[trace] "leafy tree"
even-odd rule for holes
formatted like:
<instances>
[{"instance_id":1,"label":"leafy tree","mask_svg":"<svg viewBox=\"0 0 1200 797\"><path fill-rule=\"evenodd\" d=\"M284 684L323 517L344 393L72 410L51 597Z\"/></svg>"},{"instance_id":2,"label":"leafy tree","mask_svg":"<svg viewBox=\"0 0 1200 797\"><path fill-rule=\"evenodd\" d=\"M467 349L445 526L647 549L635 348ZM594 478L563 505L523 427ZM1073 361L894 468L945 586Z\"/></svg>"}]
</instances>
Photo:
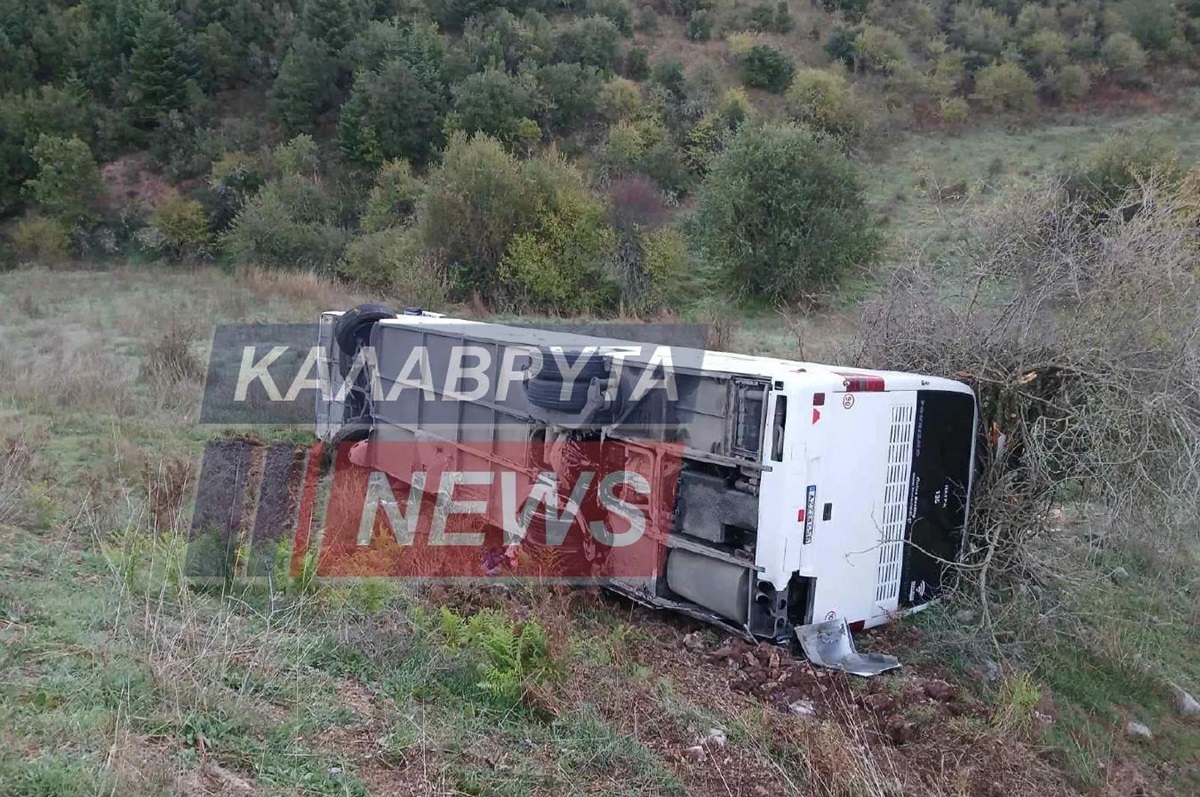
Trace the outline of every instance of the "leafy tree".
<instances>
[{"instance_id":1,"label":"leafy tree","mask_svg":"<svg viewBox=\"0 0 1200 797\"><path fill-rule=\"evenodd\" d=\"M866 125L866 110L854 94L849 82L841 71L806 68L796 74L787 92L788 111L792 118L818 131L847 142L853 142L862 132Z\"/></svg>"},{"instance_id":2,"label":"leafy tree","mask_svg":"<svg viewBox=\"0 0 1200 797\"><path fill-rule=\"evenodd\" d=\"M62 87L46 85L23 93L0 97L0 216L20 208L22 200L21 188L37 173L31 151L42 133L66 137L75 136L89 144L95 140L94 121L96 110L82 86L76 81L70 81Z\"/></svg>"},{"instance_id":3,"label":"leafy tree","mask_svg":"<svg viewBox=\"0 0 1200 797\"><path fill-rule=\"evenodd\" d=\"M26 184L34 200L47 215L66 224L87 227L97 218L94 209L102 191L99 169L86 143L74 136L67 138L42 134L33 149L33 157L37 167L36 176Z\"/></svg>"},{"instance_id":4,"label":"leafy tree","mask_svg":"<svg viewBox=\"0 0 1200 797\"><path fill-rule=\"evenodd\" d=\"M513 237L536 228L541 206L537 191L519 161L495 139L480 134L470 137L458 132L450 138L440 165L429 174L419 224L424 243L440 254L451 269L460 296L496 297L500 290L498 266Z\"/></svg>"},{"instance_id":5,"label":"leafy tree","mask_svg":"<svg viewBox=\"0 0 1200 797\"><path fill-rule=\"evenodd\" d=\"M605 74L610 73L615 66L619 49L621 36L620 32L613 22L604 17L596 15L571 22L557 31L554 43L555 60L594 67Z\"/></svg>"},{"instance_id":6,"label":"leafy tree","mask_svg":"<svg viewBox=\"0 0 1200 797\"><path fill-rule=\"evenodd\" d=\"M522 63L545 63L552 45L548 33L542 30L541 26L518 18L507 10L501 9L487 15L472 17L467 23L460 43L463 66L455 70L462 76L492 67L514 73ZM540 15L534 15L533 23L544 22Z\"/></svg>"},{"instance_id":7,"label":"leafy tree","mask_svg":"<svg viewBox=\"0 0 1200 797\"><path fill-rule=\"evenodd\" d=\"M409 162L402 160L392 160L383 164L376 175L375 182L368 196L362 221L362 228L368 232L377 232L389 228L407 226L413 218L424 187L421 181L413 175Z\"/></svg>"},{"instance_id":8,"label":"leafy tree","mask_svg":"<svg viewBox=\"0 0 1200 797\"><path fill-rule=\"evenodd\" d=\"M834 25L830 31L829 38L824 47L826 53L832 60L840 62L849 67L853 67L856 62L856 57L854 44L861 31L859 28L841 25Z\"/></svg>"},{"instance_id":9,"label":"leafy tree","mask_svg":"<svg viewBox=\"0 0 1200 797\"><path fill-rule=\"evenodd\" d=\"M271 113L289 135L312 132L319 114L328 106L329 88L334 76L335 67L326 44L323 40L310 38L302 34L295 39L284 60L271 91L270 102Z\"/></svg>"},{"instance_id":10,"label":"leafy tree","mask_svg":"<svg viewBox=\"0 0 1200 797\"><path fill-rule=\"evenodd\" d=\"M1037 104L1036 83L1020 65L1015 63L992 64L981 70L976 77L975 96L987 107L996 111L1011 111L1024 112L1032 110Z\"/></svg>"},{"instance_id":11,"label":"leafy tree","mask_svg":"<svg viewBox=\"0 0 1200 797\"><path fill-rule=\"evenodd\" d=\"M650 73L648 52L644 47L635 46L630 48L626 54L625 63L625 73L628 78L638 81L646 79Z\"/></svg>"},{"instance_id":12,"label":"leafy tree","mask_svg":"<svg viewBox=\"0 0 1200 797\"><path fill-rule=\"evenodd\" d=\"M156 207L149 219L149 225L159 233L168 252L174 257L189 259L206 254L211 238L207 217L201 204L195 200L180 198L175 198L164 201Z\"/></svg>"},{"instance_id":13,"label":"leafy tree","mask_svg":"<svg viewBox=\"0 0 1200 797\"><path fill-rule=\"evenodd\" d=\"M444 102L438 89L429 85L428 78L406 60L398 58L387 62L377 71L359 71L350 98L343 106L340 114L339 141L342 151L351 159L370 164L380 164L393 158L405 158L418 162L424 161L438 142Z\"/></svg>"},{"instance_id":14,"label":"leafy tree","mask_svg":"<svg viewBox=\"0 0 1200 797\"><path fill-rule=\"evenodd\" d=\"M60 221L31 213L16 224L12 234L13 244L18 260L50 265L67 262L73 250L70 228Z\"/></svg>"},{"instance_id":15,"label":"leafy tree","mask_svg":"<svg viewBox=\"0 0 1200 797\"><path fill-rule=\"evenodd\" d=\"M548 206L540 216L536 229L516 235L510 242L500 268L505 287L522 309L571 314L589 311L602 311L615 307L619 289L604 268L616 240L613 231L604 220L604 207L587 193L577 172L564 162L559 161L552 167L558 172Z\"/></svg>"},{"instance_id":16,"label":"leafy tree","mask_svg":"<svg viewBox=\"0 0 1200 797\"><path fill-rule=\"evenodd\" d=\"M1121 6L1121 10L1128 22L1130 33L1144 50L1161 52L1166 51L1180 30L1174 3L1169 0L1126 0Z\"/></svg>"},{"instance_id":17,"label":"leafy tree","mask_svg":"<svg viewBox=\"0 0 1200 797\"><path fill-rule=\"evenodd\" d=\"M769 45L759 44L752 47L742 58L742 65L746 84L752 87L765 89L773 93L782 93L787 87L795 71L794 61L790 56Z\"/></svg>"},{"instance_id":18,"label":"leafy tree","mask_svg":"<svg viewBox=\"0 0 1200 797\"><path fill-rule=\"evenodd\" d=\"M866 204L863 181L857 170L830 140L801 127L789 125L742 128L725 151L712 160L701 194L701 207L697 227L703 251L728 288L738 297L793 300L808 292L830 285L856 265L872 260L881 242Z\"/></svg>"},{"instance_id":19,"label":"leafy tree","mask_svg":"<svg viewBox=\"0 0 1200 797\"><path fill-rule=\"evenodd\" d=\"M453 88L453 111L446 123L450 130L471 133L480 132L507 142L513 142L522 138L529 127L521 123L538 115L538 106L535 84L525 76L514 77L495 69L490 69L480 73L474 74Z\"/></svg>"},{"instance_id":20,"label":"leafy tree","mask_svg":"<svg viewBox=\"0 0 1200 797\"><path fill-rule=\"evenodd\" d=\"M553 132L564 133L572 131L587 123L595 112L598 93L601 87L601 78L594 68L573 64L559 63L539 67L534 74L543 100L547 125Z\"/></svg>"},{"instance_id":21,"label":"leafy tree","mask_svg":"<svg viewBox=\"0 0 1200 797\"><path fill-rule=\"evenodd\" d=\"M1125 83L1136 84L1142 80L1147 63L1147 58L1143 49L1133 37L1123 33L1114 33L1107 38L1101 48L1101 58L1110 71Z\"/></svg>"},{"instance_id":22,"label":"leafy tree","mask_svg":"<svg viewBox=\"0 0 1200 797\"><path fill-rule=\"evenodd\" d=\"M187 109L191 105L192 85L196 75L196 69L188 39L183 29L172 15L163 10L153 9L145 13L138 28L130 61L130 119L136 126L148 128L156 124L171 111Z\"/></svg>"},{"instance_id":23,"label":"leafy tree","mask_svg":"<svg viewBox=\"0 0 1200 797\"><path fill-rule=\"evenodd\" d=\"M346 233L336 223L336 208L313 179L289 173L268 184L246 203L221 241L225 251L238 261L282 269L328 269L333 267L341 256L347 239Z\"/></svg>"}]
</instances>

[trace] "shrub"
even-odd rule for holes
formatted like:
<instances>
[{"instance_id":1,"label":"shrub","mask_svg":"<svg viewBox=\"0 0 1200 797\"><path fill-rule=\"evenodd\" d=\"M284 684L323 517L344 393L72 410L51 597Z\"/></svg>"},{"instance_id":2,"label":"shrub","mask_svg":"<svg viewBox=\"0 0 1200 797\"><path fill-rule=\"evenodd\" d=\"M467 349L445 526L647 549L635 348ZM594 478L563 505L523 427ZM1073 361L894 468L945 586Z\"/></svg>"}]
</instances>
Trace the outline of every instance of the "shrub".
<instances>
[{"instance_id":1,"label":"shrub","mask_svg":"<svg viewBox=\"0 0 1200 797\"><path fill-rule=\"evenodd\" d=\"M422 247L418 230L390 228L361 236L350 242L336 268L337 274L346 280L374 291L387 293L400 299L405 305L437 310L446 305L449 287L444 263Z\"/></svg>"},{"instance_id":2,"label":"shrub","mask_svg":"<svg viewBox=\"0 0 1200 797\"><path fill-rule=\"evenodd\" d=\"M1010 111L1025 112L1033 109L1037 105L1036 83L1020 65L1013 63L1004 63L987 66L977 74L974 95L985 107L995 111Z\"/></svg>"},{"instance_id":3,"label":"shrub","mask_svg":"<svg viewBox=\"0 0 1200 797\"><path fill-rule=\"evenodd\" d=\"M646 4L640 7L637 26L640 31L651 33L657 32L658 28L658 16L652 5Z\"/></svg>"},{"instance_id":4,"label":"shrub","mask_svg":"<svg viewBox=\"0 0 1200 797\"><path fill-rule=\"evenodd\" d=\"M20 262L34 262L45 265L53 265L66 262L71 256L73 248L70 229L58 220L37 215L28 215L17 223L12 234L13 245Z\"/></svg>"},{"instance_id":5,"label":"shrub","mask_svg":"<svg viewBox=\"0 0 1200 797\"><path fill-rule=\"evenodd\" d=\"M346 233L333 222L334 208L313 181L296 175L286 175L279 180L270 183L248 201L236 218L231 228L222 238L222 245L229 254L245 263L283 269L328 269L336 263L346 243Z\"/></svg>"},{"instance_id":6,"label":"shrub","mask_svg":"<svg viewBox=\"0 0 1200 797\"><path fill-rule=\"evenodd\" d=\"M1129 191L1139 185L1140 181L1153 181L1173 185L1182 180L1183 174L1177 150L1168 139L1140 132L1133 132L1109 138L1096 149L1087 160L1073 168L1067 175L1066 186L1068 195L1095 213L1102 214L1117 206Z\"/></svg>"},{"instance_id":7,"label":"shrub","mask_svg":"<svg viewBox=\"0 0 1200 797\"><path fill-rule=\"evenodd\" d=\"M824 48L827 55L836 62L840 62L849 67L853 67L856 62L855 44L860 32L859 28L842 25L834 25L830 31L829 37Z\"/></svg>"},{"instance_id":8,"label":"shrub","mask_svg":"<svg viewBox=\"0 0 1200 797\"><path fill-rule=\"evenodd\" d=\"M379 232L392 227L408 226L414 216L417 204L423 192L424 186L412 173L411 167L407 161L394 160L383 163L376 175L374 184L368 195L362 220L362 229L367 232Z\"/></svg>"},{"instance_id":9,"label":"shrub","mask_svg":"<svg viewBox=\"0 0 1200 797\"><path fill-rule=\"evenodd\" d=\"M524 310L570 314L605 311L615 306L617 287L603 269L615 241L613 230L604 222L604 207L588 195L577 173L564 162L555 167L568 178L556 180L550 207L542 214L536 229L513 237L501 266L501 275L519 307Z\"/></svg>"},{"instance_id":10,"label":"shrub","mask_svg":"<svg viewBox=\"0 0 1200 797\"><path fill-rule=\"evenodd\" d=\"M175 257L188 259L202 256L207 254L211 238L208 222L203 206L198 201L182 198L173 198L163 202L156 207L149 219L149 225L161 235L168 253Z\"/></svg>"},{"instance_id":11,"label":"shrub","mask_svg":"<svg viewBox=\"0 0 1200 797\"><path fill-rule=\"evenodd\" d=\"M302 134L276 146L272 152L272 159L277 169L285 175L314 176L320 171L320 155L318 146L313 138L307 134Z\"/></svg>"},{"instance_id":12,"label":"shrub","mask_svg":"<svg viewBox=\"0 0 1200 797\"><path fill-rule=\"evenodd\" d=\"M775 10L773 29L777 32L783 34L789 33L794 29L795 23L788 6L787 0L778 0Z\"/></svg>"},{"instance_id":13,"label":"shrub","mask_svg":"<svg viewBox=\"0 0 1200 797\"><path fill-rule=\"evenodd\" d=\"M794 61L790 56L769 45L757 44L751 48L741 60L745 83L751 87L762 88L773 93L782 93L787 87L793 76L795 69Z\"/></svg>"},{"instance_id":14,"label":"shrub","mask_svg":"<svg viewBox=\"0 0 1200 797\"><path fill-rule=\"evenodd\" d=\"M689 40L697 42L706 42L711 38L713 25L710 15L707 12L699 11L689 17L686 26L686 35Z\"/></svg>"},{"instance_id":15,"label":"shrub","mask_svg":"<svg viewBox=\"0 0 1200 797\"><path fill-rule=\"evenodd\" d=\"M260 159L243 152L225 152L212 165L208 180L209 192L202 195L212 230L219 231L227 229L248 198L260 188L263 182L263 165Z\"/></svg>"},{"instance_id":16,"label":"shrub","mask_svg":"<svg viewBox=\"0 0 1200 797\"><path fill-rule=\"evenodd\" d=\"M950 37L951 43L964 52L970 67L978 68L999 59L1013 36L1012 25L1007 17L990 8L956 3L954 7L954 19Z\"/></svg>"},{"instance_id":17,"label":"shrub","mask_svg":"<svg viewBox=\"0 0 1200 797\"><path fill-rule=\"evenodd\" d=\"M1090 88L1090 78L1085 68L1081 65L1072 63L1064 66L1059 70L1048 70L1044 78L1046 87L1057 99L1068 100L1077 100L1086 96Z\"/></svg>"},{"instance_id":18,"label":"shrub","mask_svg":"<svg viewBox=\"0 0 1200 797\"><path fill-rule=\"evenodd\" d=\"M625 75L632 80L639 81L646 79L650 73L648 51L644 48L639 46L635 46L630 48L626 54L625 63Z\"/></svg>"},{"instance_id":19,"label":"shrub","mask_svg":"<svg viewBox=\"0 0 1200 797\"><path fill-rule=\"evenodd\" d=\"M1142 48L1151 51L1166 52L1179 32L1179 25L1174 4L1169 0L1126 0L1121 6L1121 10L1129 24L1129 32Z\"/></svg>"},{"instance_id":20,"label":"shrub","mask_svg":"<svg viewBox=\"0 0 1200 797\"><path fill-rule=\"evenodd\" d=\"M615 66L621 38L620 32L614 23L604 17L596 15L571 22L557 31L554 40L554 48L555 60L595 67L605 74L611 72Z\"/></svg>"},{"instance_id":21,"label":"shrub","mask_svg":"<svg viewBox=\"0 0 1200 797\"><path fill-rule=\"evenodd\" d=\"M698 173L703 173L712 157L723 148L726 137L751 118L754 112L753 106L743 90L734 89L726 92L718 105L686 134L684 146L684 156L689 168Z\"/></svg>"},{"instance_id":22,"label":"shrub","mask_svg":"<svg viewBox=\"0 0 1200 797\"><path fill-rule=\"evenodd\" d=\"M594 67L585 67L577 64L561 63L539 67L535 74L541 92L547 125L553 132L564 133L575 130L589 122L595 112L598 92L602 81Z\"/></svg>"},{"instance_id":23,"label":"shrub","mask_svg":"<svg viewBox=\"0 0 1200 797\"><path fill-rule=\"evenodd\" d=\"M651 79L677 100L683 96L685 80L684 65L680 59L670 58L655 62L651 72Z\"/></svg>"},{"instance_id":24,"label":"shrub","mask_svg":"<svg viewBox=\"0 0 1200 797\"><path fill-rule=\"evenodd\" d=\"M847 142L855 141L866 127L866 113L863 105L854 95L848 80L841 71L806 68L796 74L787 92L788 113L793 119L815 129Z\"/></svg>"},{"instance_id":25,"label":"shrub","mask_svg":"<svg viewBox=\"0 0 1200 797\"><path fill-rule=\"evenodd\" d=\"M87 144L75 136L65 138L42 134L33 149L33 158L37 166L36 177L26 184L34 200L46 214L70 226L90 226L97 218L94 209L102 191L99 169Z\"/></svg>"},{"instance_id":26,"label":"shrub","mask_svg":"<svg viewBox=\"0 0 1200 797\"><path fill-rule=\"evenodd\" d=\"M585 6L587 13L605 17L612 21L619 31L626 36L633 35L632 14L628 0L588 0Z\"/></svg>"},{"instance_id":27,"label":"shrub","mask_svg":"<svg viewBox=\"0 0 1200 797\"><path fill-rule=\"evenodd\" d=\"M836 281L854 266L873 260L881 241L866 205L862 177L833 142L804 128L790 125L742 128L725 151L712 160L701 194L701 210L696 224L704 254L734 296L789 301Z\"/></svg>"},{"instance_id":28,"label":"shrub","mask_svg":"<svg viewBox=\"0 0 1200 797\"><path fill-rule=\"evenodd\" d=\"M678 230L668 227L663 227L656 230L639 229L638 238L642 253L642 264L646 279L644 287L634 308L637 313L661 308L679 306L685 297L681 287L687 284L691 265L689 248L686 237Z\"/></svg>"},{"instance_id":29,"label":"shrub","mask_svg":"<svg viewBox=\"0 0 1200 797\"><path fill-rule=\"evenodd\" d=\"M726 37L726 42L730 52L735 58L742 59L749 53L754 46L760 43L760 38L756 33L745 31L729 33Z\"/></svg>"},{"instance_id":30,"label":"shrub","mask_svg":"<svg viewBox=\"0 0 1200 797\"><path fill-rule=\"evenodd\" d=\"M458 133L451 137L440 165L429 174L419 222L423 242L446 261L459 294L495 297L500 290L498 266L513 236L535 227L539 210L539 201L519 162L495 139L479 134L471 137Z\"/></svg>"},{"instance_id":31,"label":"shrub","mask_svg":"<svg viewBox=\"0 0 1200 797\"><path fill-rule=\"evenodd\" d=\"M1141 81L1144 76L1147 63L1147 56L1135 38L1123 33L1114 33L1107 38L1101 48L1101 59L1107 69L1124 83L1135 84Z\"/></svg>"},{"instance_id":32,"label":"shrub","mask_svg":"<svg viewBox=\"0 0 1200 797\"><path fill-rule=\"evenodd\" d=\"M614 76L601 87L596 100L597 110L602 118L611 123L631 118L637 114L642 107L643 103L641 91L637 84L630 80Z\"/></svg>"},{"instance_id":33,"label":"shrub","mask_svg":"<svg viewBox=\"0 0 1200 797\"><path fill-rule=\"evenodd\" d=\"M605 164L611 167L619 174L632 170L641 159L647 149L647 145L643 138L642 132L636 124L628 121L622 121L612 126L609 130L603 156Z\"/></svg>"},{"instance_id":34,"label":"shrub","mask_svg":"<svg viewBox=\"0 0 1200 797\"><path fill-rule=\"evenodd\" d=\"M522 121L537 116L536 86L525 76L514 77L493 68L483 72L471 75L453 88L453 111L446 121L448 132L482 133L509 143L521 140L524 130Z\"/></svg>"},{"instance_id":35,"label":"shrub","mask_svg":"<svg viewBox=\"0 0 1200 797\"><path fill-rule=\"evenodd\" d=\"M950 126L958 126L965 123L969 115L969 103L962 97L942 97L939 101L939 115L944 123Z\"/></svg>"},{"instance_id":36,"label":"shrub","mask_svg":"<svg viewBox=\"0 0 1200 797\"><path fill-rule=\"evenodd\" d=\"M1069 47L1067 39L1059 31L1042 29L1032 33L1022 44L1022 49L1026 62L1034 75L1043 75L1049 70L1056 70L1062 68L1069 58Z\"/></svg>"},{"instance_id":37,"label":"shrub","mask_svg":"<svg viewBox=\"0 0 1200 797\"><path fill-rule=\"evenodd\" d=\"M907 64L907 53L903 41L895 34L885 29L868 24L858 34L852 42L855 64L865 71L886 75L892 74Z\"/></svg>"}]
</instances>

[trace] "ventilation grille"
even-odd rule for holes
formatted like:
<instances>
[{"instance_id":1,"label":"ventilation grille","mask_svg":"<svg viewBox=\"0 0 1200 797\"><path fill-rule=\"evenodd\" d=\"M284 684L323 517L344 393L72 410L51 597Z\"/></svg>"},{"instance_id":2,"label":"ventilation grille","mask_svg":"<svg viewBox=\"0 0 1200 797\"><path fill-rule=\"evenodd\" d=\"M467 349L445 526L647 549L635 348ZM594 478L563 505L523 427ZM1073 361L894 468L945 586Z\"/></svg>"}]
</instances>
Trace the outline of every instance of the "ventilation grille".
<instances>
[{"instance_id":1,"label":"ventilation grille","mask_svg":"<svg viewBox=\"0 0 1200 797\"><path fill-rule=\"evenodd\" d=\"M898 601L911 464L915 409L911 404L892 407L887 460L887 474L882 505L876 601L881 604L894 604Z\"/></svg>"}]
</instances>

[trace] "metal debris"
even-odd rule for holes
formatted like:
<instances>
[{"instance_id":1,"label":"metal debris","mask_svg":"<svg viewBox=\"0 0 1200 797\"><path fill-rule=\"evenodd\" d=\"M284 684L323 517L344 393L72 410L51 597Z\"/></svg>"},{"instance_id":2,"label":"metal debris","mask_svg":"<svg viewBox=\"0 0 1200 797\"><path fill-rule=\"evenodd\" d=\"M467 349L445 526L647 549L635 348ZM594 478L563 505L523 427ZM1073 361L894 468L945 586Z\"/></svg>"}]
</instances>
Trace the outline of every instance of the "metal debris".
<instances>
[{"instance_id":1,"label":"metal debris","mask_svg":"<svg viewBox=\"0 0 1200 797\"><path fill-rule=\"evenodd\" d=\"M794 631L809 661L817 666L840 670L867 678L900 667L900 661L894 656L872 653L858 654L847 624L844 618L799 627Z\"/></svg>"}]
</instances>

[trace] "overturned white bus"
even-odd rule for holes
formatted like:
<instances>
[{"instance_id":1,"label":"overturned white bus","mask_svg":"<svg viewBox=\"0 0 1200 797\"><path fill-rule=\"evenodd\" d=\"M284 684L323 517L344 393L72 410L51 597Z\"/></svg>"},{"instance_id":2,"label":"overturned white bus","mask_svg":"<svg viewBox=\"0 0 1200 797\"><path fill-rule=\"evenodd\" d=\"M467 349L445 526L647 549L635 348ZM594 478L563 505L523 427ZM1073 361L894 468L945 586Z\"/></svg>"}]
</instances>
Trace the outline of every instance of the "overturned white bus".
<instances>
[{"instance_id":1,"label":"overturned white bus","mask_svg":"<svg viewBox=\"0 0 1200 797\"><path fill-rule=\"evenodd\" d=\"M328 443L438 441L452 452L456 447L521 460L537 480L561 463L546 451L565 442L585 441L629 460L658 457L664 445L678 453L675 466L649 465L672 481L672 505L665 521L652 527L662 552L652 573L608 577L603 585L649 605L676 610L762 638L784 640L802 625L842 618L852 627L872 627L933 600L947 584L950 566L961 558L974 460L976 402L968 386L947 379L655 345L499 324L458 320L410 308L400 315L376 304L321 315L319 345L325 367L343 390L324 391L318 401L317 434ZM412 462L399 467L368 451L361 464L410 481Z\"/></svg>"}]
</instances>

